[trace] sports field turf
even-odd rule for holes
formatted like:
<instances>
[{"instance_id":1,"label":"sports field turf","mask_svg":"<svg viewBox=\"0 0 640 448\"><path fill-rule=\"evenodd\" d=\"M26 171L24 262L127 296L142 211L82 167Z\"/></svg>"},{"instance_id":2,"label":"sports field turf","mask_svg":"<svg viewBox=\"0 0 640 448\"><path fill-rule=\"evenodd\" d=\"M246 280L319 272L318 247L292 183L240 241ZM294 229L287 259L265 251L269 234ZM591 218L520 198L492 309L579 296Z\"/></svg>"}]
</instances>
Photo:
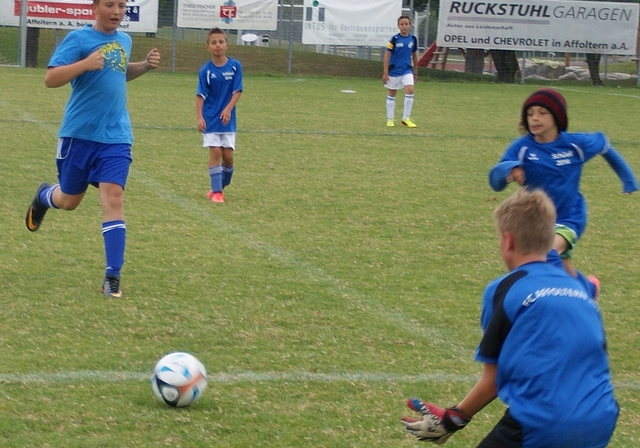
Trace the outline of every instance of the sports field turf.
<instances>
[{"instance_id":1,"label":"sports field turf","mask_svg":"<svg viewBox=\"0 0 640 448\"><path fill-rule=\"evenodd\" d=\"M417 446L400 424L407 397L416 396L447 406L461 399L481 372L472 355L481 335L479 325L480 297L486 283L505 271L498 254L492 211L514 188L496 194L488 187L487 172L517 133L518 108L535 86L418 82L413 117L418 129L385 128L384 90L379 80L350 78L299 78L245 75L245 90L239 104L236 171L224 205L208 201L207 155L195 126L195 74L152 73L129 84L129 106L135 133L134 160L126 191L128 243L122 282L124 300L106 300L100 293L104 257L97 190L91 189L76 212L50 211L38 233L27 232L23 216L40 181L55 181L55 139L69 89L44 89L42 69L0 68L0 191L0 271L2 311L0 315L0 447L210 447L326 447ZM640 320L639 237L640 195L622 196L620 182L600 157L586 165L582 184L590 209L589 226L576 251L576 267L602 280L602 306L616 392L622 411L611 447L640 446ZM616 148L640 175L640 129L637 124L639 90L559 85L569 104L569 130L605 131ZM158 357L175 350L194 352L209 370L209 386L202 399L190 408L172 409L153 399L148 377ZM446 444L451 447L474 447L499 419L505 408L496 401Z\"/></svg>"}]
</instances>

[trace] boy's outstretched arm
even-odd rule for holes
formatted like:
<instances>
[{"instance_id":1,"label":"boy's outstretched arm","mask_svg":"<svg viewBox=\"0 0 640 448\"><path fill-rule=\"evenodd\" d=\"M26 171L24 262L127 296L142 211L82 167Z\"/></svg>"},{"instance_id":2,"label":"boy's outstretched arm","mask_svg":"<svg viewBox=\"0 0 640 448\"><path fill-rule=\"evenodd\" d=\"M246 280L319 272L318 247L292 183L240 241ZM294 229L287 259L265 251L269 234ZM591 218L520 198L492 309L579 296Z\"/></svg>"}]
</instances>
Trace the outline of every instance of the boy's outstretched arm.
<instances>
[{"instance_id":1,"label":"boy's outstretched arm","mask_svg":"<svg viewBox=\"0 0 640 448\"><path fill-rule=\"evenodd\" d=\"M462 413L470 418L494 400L497 396L497 388L496 384L497 372L497 364L483 363L483 371L481 377L469 392L465 398L456 406Z\"/></svg>"},{"instance_id":2,"label":"boy's outstretched arm","mask_svg":"<svg viewBox=\"0 0 640 448\"><path fill-rule=\"evenodd\" d=\"M631 169L621 155L611 147L609 147L608 151L603 154L602 155L621 180L623 185L623 194L630 194L639 189L637 181Z\"/></svg>"},{"instance_id":3,"label":"boy's outstretched arm","mask_svg":"<svg viewBox=\"0 0 640 448\"><path fill-rule=\"evenodd\" d=\"M406 417L401 420L408 432L420 440L433 442L437 444L444 444L453 433L465 427L474 415L497 397L496 379L497 375L497 364L484 363L482 376L459 405L444 409L430 403L423 402L415 398L408 400L408 407L421 414L422 418L418 420Z\"/></svg>"}]
</instances>

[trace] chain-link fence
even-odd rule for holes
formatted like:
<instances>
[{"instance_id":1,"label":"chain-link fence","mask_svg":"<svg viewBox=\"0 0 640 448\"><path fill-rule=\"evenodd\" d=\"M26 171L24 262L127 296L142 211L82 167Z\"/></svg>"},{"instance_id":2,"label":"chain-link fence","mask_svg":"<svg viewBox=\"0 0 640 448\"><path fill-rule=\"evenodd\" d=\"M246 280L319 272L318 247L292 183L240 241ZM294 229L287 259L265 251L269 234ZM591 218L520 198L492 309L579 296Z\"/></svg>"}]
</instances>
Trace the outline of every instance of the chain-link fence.
<instances>
[{"instance_id":1,"label":"chain-link fence","mask_svg":"<svg viewBox=\"0 0 640 448\"><path fill-rule=\"evenodd\" d=\"M304 9L303 0L278 0L277 30L228 30L230 43L234 45L244 45L265 47L290 48L297 51L320 53L346 57L382 61L384 47L329 45L302 45L302 37L304 18ZM26 53L26 66L35 67L42 64L42 59L46 60L55 47L69 31L65 29L42 29L29 27L26 34L18 27L0 26L0 65L21 65L21 47ZM207 29L182 28L175 25L176 0L160 0L158 6L157 33L131 33L171 41L171 67L176 67L180 49L179 42L194 42L203 43L206 39ZM403 13L413 17L413 33L418 39L420 52L424 50L430 42L435 39L436 27L436 17L429 18L429 11L412 11L409 7L414 3L404 0ZM26 45L21 43L21 35L26 36Z\"/></svg>"}]
</instances>

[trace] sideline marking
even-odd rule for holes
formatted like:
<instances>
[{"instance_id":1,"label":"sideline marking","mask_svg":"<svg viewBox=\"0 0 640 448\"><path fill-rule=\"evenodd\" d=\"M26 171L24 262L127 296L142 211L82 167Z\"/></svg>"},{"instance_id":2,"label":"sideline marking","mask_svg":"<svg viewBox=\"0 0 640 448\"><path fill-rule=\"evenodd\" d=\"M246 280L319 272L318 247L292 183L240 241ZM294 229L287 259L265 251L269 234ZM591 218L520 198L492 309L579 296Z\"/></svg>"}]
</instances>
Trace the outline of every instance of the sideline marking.
<instances>
[{"instance_id":1,"label":"sideline marking","mask_svg":"<svg viewBox=\"0 0 640 448\"><path fill-rule=\"evenodd\" d=\"M136 177L138 181L147 186L150 194L155 194L161 199L172 203L205 223L235 239L241 244L258 252L264 253L285 266L295 269L304 274L310 283L316 285L324 291L349 303L352 308L358 308L372 316L403 329L410 335L419 336L438 344L445 344L452 355L462 357L471 360L475 346L471 347L458 343L455 333L451 333L450 328L437 329L422 325L414 318L400 311L391 309L383 302L351 288L344 281L328 274L322 269L309 262L299 259L296 254L258 238L253 234L228 222L215 213L215 208L205 207L195 201L179 195L156 180L151 176L133 167L130 171L130 177ZM479 327L474 330L481 334ZM444 334L441 330L448 330Z\"/></svg>"},{"instance_id":2,"label":"sideline marking","mask_svg":"<svg viewBox=\"0 0 640 448\"><path fill-rule=\"evenodd\" d=\"M428 373L415 375L374 372L357 372L351 373L345 372L321 373L303 372L258 373L249 371L234 374L228 373L207 374L208 383L233 384L248 382L253 383L284 382L378 382L417 383L440 383L473 384L481 377L474 375L469 375L438 373ZM18 383L23 384L44 383L59 384L83 382L103 382L114 383L134 381L150 381L151 373L112 371L91 371L82 370L65 372L10 374L0 374L0 383ZM615 389L640 390L640 381L614 381Z\"/></svg>"},{"instance_id":3,"label":"sideline marking","mask_svg":"<svg viewBox=\"0 0 640 448\"><path fill-rule=\"evenodd\" d=\"M211 383L226 383L230 384L248 382L392 382L417 383L426 382L449 383L474 383L479 377L471 375L463 375L439 373L412 375L394 374L390 373L362 372L351 373L343 372L325 373L297 372L263 373L249 372L233 373L216 373L207 375L207 381ZM0 383L20 383L24 384L37 383L55 383L90 382L94 381L109 382L148 381L152 373L112 371L93 371L82 370L77 371L42 373L5 374L0 374Z\"/></svg>"}]
</instances>

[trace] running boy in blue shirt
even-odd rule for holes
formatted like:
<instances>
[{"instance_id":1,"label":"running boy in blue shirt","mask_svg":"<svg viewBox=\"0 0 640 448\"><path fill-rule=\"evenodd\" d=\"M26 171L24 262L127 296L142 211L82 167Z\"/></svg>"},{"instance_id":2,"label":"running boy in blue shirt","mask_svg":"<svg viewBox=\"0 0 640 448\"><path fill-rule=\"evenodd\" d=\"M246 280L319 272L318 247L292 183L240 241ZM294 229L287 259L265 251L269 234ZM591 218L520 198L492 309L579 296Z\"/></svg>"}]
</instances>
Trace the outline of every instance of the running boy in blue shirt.
<instances>
[{"instance_id":1,"label":"running boy in blue shirt","mask_svg":"<svg viewBox=\"0 0 640 448\"><path fill-rule=\"evenodd\" d=\"M118 298L122 296L120 288L120 273L124 260L126 237L123 194L132 158L131 149L133 138L129 116L126 107L126 83L158 67L161 57L157 49L150 50L145 61L129 63L132 45L131 37L118 29L125 15L127 5L125 0L94 0L92 6L95 17L95 24L70 32L55 51L50 61L45 77L45 85L51 88L60 87L70 83L72 88L59 133L57 152L58 184L41 183L26 214L26 227L32 232L38 230L49 207L67 210L75 210L84 198L89 185L97 186L103 215L102 232L105 246L106 266L102 289L107 297Z\"/></svg>"},{"instance_id":2,"label":"running boy in blue shirt","mask_svg":"<svg viewBox=\"0 0 640 448\"><path fill-rule=\"evenodd\" d=\"M404 89L405 92L402 125L413 128L417 127L410 117L414 100L414 83L418 76L417 40L415 36L410 34L411 22L409 16L403 15L397 21L400 32L392 37L387 45L383 61L383 73L382 80L388 90L386 102L387 122L387 127L394 127L395 101L397 90Z\"/></svg>"},{"instance_id":3,"label":"running boy in blue shirt","mask_svg":"<svg viewBox=\"0 0 640 448\"><path fill-rule=\"evenodd\" d=\"M554 241L556 216L555 206L542 189L520 188L495 210L501 257L510 272L496 279L488 285L483 294L481 321L483 335L474 358L483 364L481 378L457 406L445 409L413 398L408 401L409 408L421 414L422 419L402 418L406 429L420 440L442 444L455 432L465 427L472 417L497 397L508 406L504 416L477 448L601 448L607 445L615 428L619 411L611 382L604 329L597 304L583 282L569 275L562 266L550 261L547 255Z\"/></svg>"},{"instance_id":4,"label":"running boy in blue shirt","mask_svg":"<svg viewBox=\"0 0 640 448\"><path fill-rule=\"evenodd\" d=\"M555 90L544 88L536 91L525 100L521 112L521 127L526 134L510 145L498 163L489 171L489 182L494 191L501 191L510 182L515 181L524 186L543 189L551 198L557 211L556 235L553 248L563 257L563 263L568 272L575 276L576 272L571 261L573 249L586 228L587 220L587 208L585 200L579 189L582 170L585 163L597 155L602 155L618 176L622 182L623 194L629 194L638 190L638 184L632 171L625 161L611 146L603 133L566 133L568 125L567 105L563 96Z\"/></svg>"},{"instance_id":5,"label":"running boy in blue shirt","mask_svg":"<svg viewBox=\"0 0 640 448\"><path fill-rule=\"evenodd\" d=\"M209 31L206 46L212 57L199 71L195 105L198 129L203 135L203 147L209 147L209 161L208 168L211 188L207 195L215 204L224 202L223 189L230 184L234 169L234 154L236 139L236 111L235 107L240 98L243 88L243 78L242 67L239 61L227 57L228 42L226 33L221 28L214 28Z\"/></svg>"}]
</instances>

